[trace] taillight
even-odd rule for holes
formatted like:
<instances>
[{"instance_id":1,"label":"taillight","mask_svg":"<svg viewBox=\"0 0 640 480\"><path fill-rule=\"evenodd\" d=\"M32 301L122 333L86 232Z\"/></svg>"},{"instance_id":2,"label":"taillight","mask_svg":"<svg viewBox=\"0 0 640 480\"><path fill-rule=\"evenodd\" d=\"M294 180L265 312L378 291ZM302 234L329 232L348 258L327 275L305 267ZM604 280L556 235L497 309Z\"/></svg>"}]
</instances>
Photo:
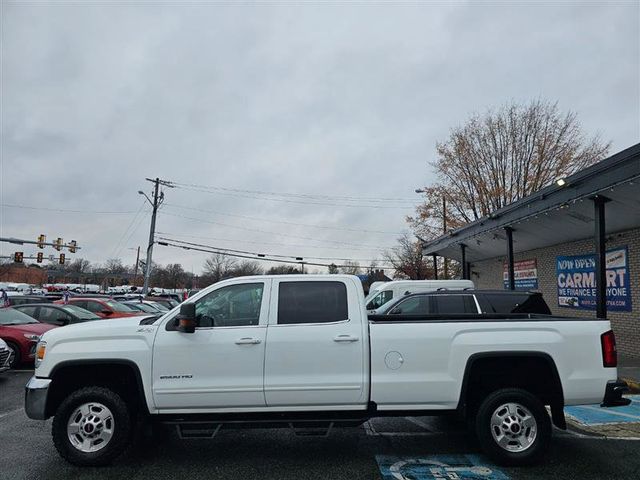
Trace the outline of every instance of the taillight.
<instances>
[{"instance_id":1,"label":"taillight","mask_svg":"<svg viewBox=\"0 0 640 480\"><path fill-rule=\"evenodd\" d=\"M617 367L617 352L616 345L615 336L613 331L609 330L601 335L602 354L604 367Z\"/></svg>"}]
</instances>

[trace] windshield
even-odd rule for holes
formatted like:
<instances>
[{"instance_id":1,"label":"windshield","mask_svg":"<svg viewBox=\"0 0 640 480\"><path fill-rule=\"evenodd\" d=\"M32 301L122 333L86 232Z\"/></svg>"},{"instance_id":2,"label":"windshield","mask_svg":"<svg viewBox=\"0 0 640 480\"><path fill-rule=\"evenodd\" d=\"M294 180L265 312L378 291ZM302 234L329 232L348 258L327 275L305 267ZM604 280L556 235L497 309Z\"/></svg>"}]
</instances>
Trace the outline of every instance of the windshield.
<instances>
[{"instance_id":1,"label":"windshield","mask_svg":"<svg viewBox=\"0 0 640 480\"><path fill-rule=\"evenodd\" d=\"M110 300L105 301L105 303L112 309L117 312L123 312L127 313L136 312L136 310L128 306L116 301Z\"/></svg>"},{"instance_id":2,"label":"windshield","mask_svg":"<svg viewBox=\"0 0 640 480\"><path fill-rule=\"evenodd\" d=\"M64 311L69 313L80 319L87 320L94 320L101 319L101 317L96 316L94 313L74 305L65 305L61 307Z\"/></svg>"},{"instance_id":3,"label":"windshield","mask_svg":"<svg viewBox=\"0 0 640 480\"><path fill-rule=\"evenodd\" d=\"M137 303L133 304L126 304L132 308L138 309L144 312L149 313L157 313L157 309L147 304L141 303Z\"/></svg>"},{"instance_id":4,"label":"windshield","mask_svg":"<svg viewBox=\"0 0 640 480\"><path fill-rule=\"evenodd\" d=\"M366 309L373 310L377 309L388 302L393 298L393 290L386 290L379 293L372 298L366 305Z\"/></svg>"},{"instance_id":5,"label":"windshield","mask_svg":"<svg viewBox=\"0 0 640 480\"><path fill-rule=\"evenodd\" d=\"M17 310L10 308L4 308L0 310L0 325L11 325L32 324L39 323L37 320Z\"/></svg>"}]
</instances>

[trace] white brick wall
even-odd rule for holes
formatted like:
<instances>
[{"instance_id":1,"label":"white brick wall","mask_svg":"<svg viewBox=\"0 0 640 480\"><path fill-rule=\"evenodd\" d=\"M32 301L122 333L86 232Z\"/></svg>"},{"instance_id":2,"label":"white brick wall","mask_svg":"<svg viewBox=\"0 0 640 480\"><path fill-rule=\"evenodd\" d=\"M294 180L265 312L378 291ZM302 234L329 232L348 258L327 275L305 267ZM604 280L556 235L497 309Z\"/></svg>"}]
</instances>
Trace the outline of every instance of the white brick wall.
<instances>
[{"instance_id":1,"label":"white brick wall","mask_svg":"<svg viewBox=\"0 0 640 480\"><path fill-rule=\"evenodd\" d=\"M628 246L629 275L632 301L632 312L608 312L607 316L611 321L616 335L619 352L640 358L640 228L634 229L607 235L606 249ZM556 278L556 256L590 254L596 252L593 238L518 253L517 239L518 231L514 231L514 239L515 261L536 258L537 262L539 288L553 313L559 315L591 318L595 317L595 311L574 309L558 306ZM478 288L503 288L503 263L507 260L505 256L474 263L471 267L471 278Z\"/></svg>"}]
</instances>

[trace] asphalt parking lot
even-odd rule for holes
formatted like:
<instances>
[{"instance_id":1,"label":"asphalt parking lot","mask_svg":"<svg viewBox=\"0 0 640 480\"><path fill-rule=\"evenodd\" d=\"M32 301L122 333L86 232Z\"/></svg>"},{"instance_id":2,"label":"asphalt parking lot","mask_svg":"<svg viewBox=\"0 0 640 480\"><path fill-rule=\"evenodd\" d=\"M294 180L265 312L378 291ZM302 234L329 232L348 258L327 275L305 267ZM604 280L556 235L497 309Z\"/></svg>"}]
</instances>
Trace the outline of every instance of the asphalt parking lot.
<instances>
[{"instance_id":1,"label":"asphalt parking lot","mask_svg":"<svg viewBox=\"0 0 640 480\"><path fill-rule=\"evenodd\" d=\"M26 417L22 408L24 385L32 373L28 371L10 371L0 377L0 478L5 479L146 479L205 478L228 479L329 479L333 480L376 479L418 480L435 478L464 479L636 479L640 471L640 441L632 439L606 439L592 433L555 431L551 450L543 465L525 468L508 468L491 466L462 426L451 420L432 417L410 417L394 419L376 419L360 427L333 430L328 437L300 437L288 430L222 430L214 440L180 440L171 430L157 437L139 435L127 453L111 466L100 468L78 468L67 463L59 457L53 446L50 435L51 421L32 421Z\"/></svg>"}]
</instances>

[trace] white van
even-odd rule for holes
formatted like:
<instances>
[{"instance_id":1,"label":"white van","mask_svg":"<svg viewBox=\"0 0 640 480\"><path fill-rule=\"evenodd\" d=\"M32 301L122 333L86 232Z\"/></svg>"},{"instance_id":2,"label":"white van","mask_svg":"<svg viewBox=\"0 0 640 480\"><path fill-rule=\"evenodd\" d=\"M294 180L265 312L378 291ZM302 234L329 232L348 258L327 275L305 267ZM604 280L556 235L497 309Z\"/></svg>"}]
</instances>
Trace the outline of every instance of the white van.
<instances>
[{"instance_id":1,"label":"white van","mask_svg":"<svg viewBox=\"0 0 640 480\"><path fill-rule=\"evenodd\" d=\"M391 281L379 286L376 290L372 290L365 300L367 312L369 315L385 313L386 308L391 300L395 300L405 295L416 293L443 290L453 290L474 289L476 285L470 280L401 280L399 281Z\"/></svg>"}]
</instances>

